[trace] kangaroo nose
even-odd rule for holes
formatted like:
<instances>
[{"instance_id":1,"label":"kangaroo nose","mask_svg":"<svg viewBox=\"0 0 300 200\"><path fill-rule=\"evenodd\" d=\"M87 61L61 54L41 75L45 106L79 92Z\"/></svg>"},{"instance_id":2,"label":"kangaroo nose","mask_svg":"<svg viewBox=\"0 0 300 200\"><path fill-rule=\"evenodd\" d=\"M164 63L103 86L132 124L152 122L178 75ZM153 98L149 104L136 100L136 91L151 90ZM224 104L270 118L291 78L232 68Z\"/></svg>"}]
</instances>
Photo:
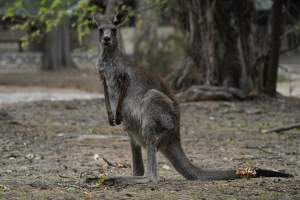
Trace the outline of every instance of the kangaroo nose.
<instances>
[{"instance_id":1,"label":"kangaroo nose","mask_svg":"<svg viewBox=\"0 0 300 200\"><path fill-rule=\"evenodd\" d=\"M110 37L106 36L105 35L104 40L105 42L109 42L110 41Z\"/></svg>"}]
</instances>

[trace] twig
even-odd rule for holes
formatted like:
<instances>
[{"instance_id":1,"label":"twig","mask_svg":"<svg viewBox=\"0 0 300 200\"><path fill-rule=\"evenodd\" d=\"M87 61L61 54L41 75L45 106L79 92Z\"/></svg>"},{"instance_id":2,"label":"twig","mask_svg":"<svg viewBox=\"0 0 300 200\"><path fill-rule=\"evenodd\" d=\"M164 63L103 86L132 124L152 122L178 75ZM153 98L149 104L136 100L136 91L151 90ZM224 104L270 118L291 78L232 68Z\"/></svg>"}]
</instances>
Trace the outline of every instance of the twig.
<instances>
[{"instance_id":1,"label":"twig","mask_svg":"<svg viewBox=\"0 0 300 200\"><path fill-rule=\"evenodd\" d=\"M251 149L253 149L258 150L264 153L269 154L275 154L271 152L266 150L262 147L258 147L252 146L254 147L251 146L246 148Z\"/></svg>"},{"instance_id":2,"label":"twig","mask_svg":"<svg viewBox=\"0 0 300 200\"><path fill-rule=\"evenodd\" d=\"M279 65L279 68L283 70L284 72L289 73L296 74L300 74L299 72L292 70L290 70L285 67L281 65Z\"/></svg>"},{"instance_id":3,"label":"twig","mask_svg":"<svg viewBox=\"0 0 300 200\"><path fill-rule=\"evenodd\" d=\"M264 54L263 54L257 57L255 62L254 66L258 65L260 62L265 61L269 59L269 52ZM282 50L278 53L280 53L280 55L285 54L291 51L295 50L300 46L300 42L297 43L293 46Z\"/></svg>"},{"instance_id":4,"label":"twig","mask_svg":"<svg viewBox=\"0 0 300 200\"><path fill-rule=\"evenodd\" d=\"M281 50L280 53L281 55L289 52L297 49L300 45L299 41L298 43L297 43L291 47Z\"/></svg>"},{"instance_id":5,"label":"twig","mask_svg":"<svg viewBox=\"0 0 300 200\"><path fill-rule=\"evenodd\" d=\"M265 130L260 131L263 133L279 132L288 131L288 130L300 128L300 123L296 124L295 124L283 127L271 129Z\"/></svg>"},{"instance_id":6,"label":"twig","mask_svg":"<svg viewBox=\"0 0 300 200\"><path fill-rule=\"evenodd\" d=\"M105 161L109 166L116 167L116 165L109 161L105 158L102 158L104 162Z\"/></svg>"},{"instance_id":7,"label":"twig","mask_svg":"<svg viewBox=\"0 0 300 200\"><path fill-rule=\"evenodd\" d=\"M61 178L74 179L76 178L68 176L67 176L59 174L57 175Z\"/></svg>"},{"instance_id":8,"label":"twig","mask_svg":"<svg viewBox=\"0 0 300 200\"><path fill-rule=\"evenodd\" d=\"M150 10L154 9L162 5L159 4L154 4L140 8L132 10L132 11L136 13L140 13Z\"/></svg>"}]
</instances>

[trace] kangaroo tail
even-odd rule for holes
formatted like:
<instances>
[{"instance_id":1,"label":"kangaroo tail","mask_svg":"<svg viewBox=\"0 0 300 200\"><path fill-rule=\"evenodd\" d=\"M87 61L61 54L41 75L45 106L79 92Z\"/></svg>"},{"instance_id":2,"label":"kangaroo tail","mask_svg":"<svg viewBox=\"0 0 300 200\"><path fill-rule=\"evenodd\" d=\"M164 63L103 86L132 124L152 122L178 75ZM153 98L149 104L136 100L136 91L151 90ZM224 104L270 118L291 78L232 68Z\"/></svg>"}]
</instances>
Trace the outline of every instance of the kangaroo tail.
<instances>
[{"instance_id":1,"label":"kangaroo tail","mask_svg":"<svg viewBox=\"0 0 300 200\"><path fill-rule=\"evenodd\" d=\"M173 143L169 145L165 148L161 150L162 152L172 164L176 170L186 178L190 180L229 180L238 179L244 177L250 178L265 177L285 177L283 178L293 177L292 175L280 172L275 171L256 168L254 169L249 169L227 170L223 171L211 170L204 170L197 167L192 164L186 156L181 146L178 141L178 143Z\"/></svg>"}]
</instances>

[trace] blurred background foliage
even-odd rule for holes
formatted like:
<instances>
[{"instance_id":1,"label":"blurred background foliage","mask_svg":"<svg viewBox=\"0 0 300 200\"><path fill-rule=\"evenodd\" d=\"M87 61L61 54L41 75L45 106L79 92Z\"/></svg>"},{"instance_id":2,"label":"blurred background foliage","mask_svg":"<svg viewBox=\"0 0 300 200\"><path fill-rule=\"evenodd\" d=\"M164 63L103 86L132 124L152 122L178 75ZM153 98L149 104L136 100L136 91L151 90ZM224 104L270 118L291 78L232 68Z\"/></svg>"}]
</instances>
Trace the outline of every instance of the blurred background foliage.
<instances>
[{"instance_id":1,"label":"blurred background foliage","mask_svg":"<svg viewBox=\"0 0 300 200\"><path fill-rule=\"evenodd\" d=\"M128 22L126 26L135 27L132 52L133 56L139 64L151 70L157 71L165 76L168 73L175 59L183 55L183 47L182 34L171 29L162 30L160 34L158 28L161 26L171 26L170 15L170 7L167 0L162 0L122 1L82 0L43 0L39 1L33 0L4 0L5 15L3 15L2 20L9 20L13 22L13 26L10 27L14 30L28 33L22 36L21 41L23 47L27 47L31 43L43 40L44 36L57 27L67 19L69 23L69 27L75 35L79 44L77 47L82 49L81 45L84 39L96 27L91 17L96 13L105 13L105 9L109 3L114 4L114 13L121 9L125 9L129 11ZM86 51L96 48L92 47Z\"/></svg>"},{"instance_id":2,"label":"blurred background foliage","mask_svg":"<svg viewBox=\"0 0 300 200\"><path fill-rule=\"evenodd\" d=\"M266 74L270 59L271 28L272 0L247 0L238 2L231 0L222 1L218 0L193 0L187 1L175 0L41 0L2 0L0 4L1 21L9 21L9 27L14 30L24 32L20 40L23 47L34 46L42 53L42 70L56 70L62 68L77 68L71 55L72 52L90 52L97 54L97 32L92 17L95 13L111 15L119 10L125 9L129 11L128 21L122 29L121 46L124 46L126 53L141 66L168 78L175 89L180 90L186 89L193 85L207 85L239 88L246 93L257 93L264 90L266 85L264 79L270 76ZM288 38L288 52L290 48L298 49L300 26L299 19L299 1L289 0L287 6L287 19L283 22L287 25L282 35L281 40ZM239 50L234 48L239 45ZM273 70L273 65L268 68ZM240 23L241 18L245 21Z\"/></svg>"}]
</instances>

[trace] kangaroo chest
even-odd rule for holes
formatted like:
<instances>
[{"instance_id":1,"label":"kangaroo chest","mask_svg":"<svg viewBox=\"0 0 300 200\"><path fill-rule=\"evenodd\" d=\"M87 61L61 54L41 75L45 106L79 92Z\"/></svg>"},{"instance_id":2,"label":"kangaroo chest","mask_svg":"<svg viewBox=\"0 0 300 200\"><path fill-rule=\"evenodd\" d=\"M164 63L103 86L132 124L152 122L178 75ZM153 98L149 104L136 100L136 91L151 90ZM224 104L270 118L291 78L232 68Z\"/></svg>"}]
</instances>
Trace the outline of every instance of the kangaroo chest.
<instances>
[{"instance_id":1,"label":"kangaroo chest","mask_svg":"<svg viewBox=\"0 0 300 200\"><path fill-rule=\"evenodd\" d=\"M141 95L139 93L139 88L131 89L133 83L131 82L129 87L125 98L122 104L123 104L122 108L123 124L124 129L128 132L129 136L136 141L139 145L144 145L144 141L141 132L141 118L140 99ZM124 72L122 66L116 66L116 63L101 62L100 66L101 70L99 69L104 77L105 77L107 86L108 94L110 101L110 105L113 113L116 113L117 106L121 91L121 78Z\"/></svg>"},{"instance_id":2,"label":"kangaroo chest","mask_svg":"<svg viewBox=\"0 0 300 200\"><path fill-rule=\"evenodd\" d=\"M105 77L108 91L108 94L110 101L112 112L115 113L120 93L120 82L119 82L121 75L121 73L114 64L115 63L109 62L102 62L101 65L102 68L101 72L104 76Z\"/></svg>"}]
</instances>

